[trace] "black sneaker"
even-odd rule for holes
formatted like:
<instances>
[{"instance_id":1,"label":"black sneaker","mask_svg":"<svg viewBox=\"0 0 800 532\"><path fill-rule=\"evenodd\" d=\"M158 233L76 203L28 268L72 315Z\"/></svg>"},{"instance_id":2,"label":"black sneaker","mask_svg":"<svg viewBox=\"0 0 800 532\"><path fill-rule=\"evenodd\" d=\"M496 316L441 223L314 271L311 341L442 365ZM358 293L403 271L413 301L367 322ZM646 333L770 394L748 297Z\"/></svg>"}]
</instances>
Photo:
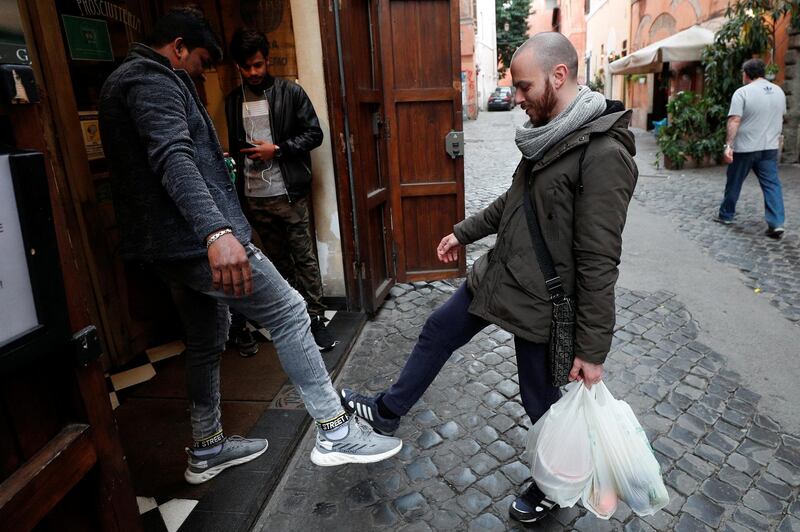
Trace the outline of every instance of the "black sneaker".
<instances>
[{"instance_id":1,"label":"black sneaker","mask_svg":"<svg viewBox=\"0 0 800 532\"><path fill-rule=\"evenodd\" d=\"M380 416L377 404L377 398L359 394L348 388L343 388L340 392L341 401L343 406L348 413L357 415L364 420L379 434L390 436L394 434L398 427L400 422L400 418L391 419Z\"/></svg>"},{"instance_id":2,"label":"black sneaker","mask_svg":"<svg viewBox=\"0 0 800 532\"><path fill-rule=\"evenodd\" d=\"M777 227L773 228L768 226L767 232L766 230L765 235L771 238L776 240L780 240L784 235L785 231L783 227Z\"/></svg>"},{"instance_id":3,"label":"black sneaker","mask_svg":"<svg viewBox=\"0 0 800 532\"><path fill-rule=\"evenodd\" d=\"M531 482L528 488L512 502L509 508L509 514L511 518L519 522L527 524L538 522L545 517L552 511L557 508L556 503L546 497L539 489L535 482Z\"/></svg>"},{"instance_id":4,"label":"black sneaker","mask_svg":"<svg viewBox=\"0 0 800 532\"><path fill-rule=\"evenodd\" d=\"M333 337L327 329L323 320L320 316L313 316L311 319L311 332L320 351L324 352L333 348L338 342Z\"/></svg>"},{"instance_id":5,"label":"black sneaker","mask_svg":"<svg viewBox=\"0 0 800 532\"><path fill-rule=\"evenodd\" d=\"M230 333L232 342L237 349L242 357L251 357L258 353L259 345L252 333L247 327L244 328Z\"/></svg>"},{"instance_id":6,"label":"black sneaker","mask_svg":"<svg viewBox=\"0 0 800 532\"><path fill-rule=\"evenodd\" d=\"M722 218L721 216L717 215L712 220L716 222L725 225L729 225L733 224L733 220Z\"/></svg>"}]
</instances>

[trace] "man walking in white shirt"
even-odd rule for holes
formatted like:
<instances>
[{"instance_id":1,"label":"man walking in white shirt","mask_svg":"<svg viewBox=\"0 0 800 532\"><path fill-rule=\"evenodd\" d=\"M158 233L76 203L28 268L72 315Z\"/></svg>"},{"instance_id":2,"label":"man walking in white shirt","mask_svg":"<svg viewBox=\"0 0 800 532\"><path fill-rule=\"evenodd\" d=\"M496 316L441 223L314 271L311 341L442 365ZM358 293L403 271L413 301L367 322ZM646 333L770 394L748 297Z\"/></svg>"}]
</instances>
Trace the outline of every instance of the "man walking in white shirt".
<instances>
[{"instance_id":1,"label":"man walking in white shirt","mask_svg":"<svg viewBox=\"0 0 800 532\"><path fill-rule=\"evenodd\" d=\"M726 143L724 147L724 159L728 166L724 197L715 221L728 225L732 223L743 183L751 169L755 172L764 196L767 229L765 234L772 239L780 239L784 233L784 207L781 183L778 174L777 164L779 141L782 130L782 118L786 111L786 102L784 93L780 87L764 79L765 65L761 59L751 59L742 64L744 86L734 93L728 115Z\"/></svg>"}]
</instances>

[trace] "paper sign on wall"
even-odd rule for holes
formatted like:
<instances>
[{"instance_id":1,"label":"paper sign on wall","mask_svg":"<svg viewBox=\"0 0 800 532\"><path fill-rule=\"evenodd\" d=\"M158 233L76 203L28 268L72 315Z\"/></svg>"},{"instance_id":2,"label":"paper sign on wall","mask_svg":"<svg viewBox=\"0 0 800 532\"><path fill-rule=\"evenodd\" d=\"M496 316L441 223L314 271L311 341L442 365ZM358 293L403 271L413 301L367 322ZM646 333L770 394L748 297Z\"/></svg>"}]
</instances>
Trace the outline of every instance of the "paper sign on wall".
<instances>
[{"instance_id":1,"label":"paper sign on wall","mask_svg":"<svg viewBox=\"0 0 800 532\"><path fill-rule=\"evenodd\" d=\"M26 258L26 250L24 246L10 169L9 156L4 154L0 159L0 347L12 339L23 334L39 325L32 290Z\"/></svg>"}]
</instances>

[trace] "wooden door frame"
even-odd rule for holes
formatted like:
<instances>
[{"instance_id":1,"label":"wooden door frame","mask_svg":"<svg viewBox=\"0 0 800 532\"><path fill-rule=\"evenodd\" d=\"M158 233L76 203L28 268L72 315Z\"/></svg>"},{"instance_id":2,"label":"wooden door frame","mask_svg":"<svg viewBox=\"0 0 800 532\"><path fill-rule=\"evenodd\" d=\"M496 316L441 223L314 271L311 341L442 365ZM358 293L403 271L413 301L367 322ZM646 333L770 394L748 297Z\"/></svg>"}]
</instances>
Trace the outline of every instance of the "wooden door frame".
<instances>
[{"instance_id":1,"label":"wooden door frame","mask_svg":"<svg viewBox=\"0 0 800 532\"><path fill-rule=\"evenodd\" d=\"M334 9L337 9L333 0L319 0L318 3L324 70L330 127L332 137L331 141L337 197L337 203L342 249L347 305L347 309L353 311L365 310L364 299L364 285L361 279L360 263L362 259L357 240L355 212L351 182L352 177L347 157L347 144L351 140L345 138L345 112L346 106L345 95L342 91L343 82L339 69L339 45L337 37Z\"/></svg>"},{"instance_id":2,"label":"wooden door frame","mask_svg":"<svg viewBox=\"0 0 800 532\"><path fill-rule=\"evenodd\" d=\"M17 464L16 472L0 483L0 521L14 529L25 530L32 528L51 510L65 507L59 504L80 480L95 496L91 517L96 518L104 531L141 531L141 525L133 487L111 407L102 364L95 355L89 356L65 344L46 364L51 371L56 370L61 387L57 391L31 385L41 382L42 366L33 364L16 372L3 388L4 398L12 400L13 408L6 408L7 413L15 415L20 433L3 435L3 439L15 437L19 453L26 461ZM87 278L90 269L80 205L73 196L68 177L77 169L64 154L76 144L57 127L59 113L64 113L62 86L65 78L52 77L64 69L53 62L64 52L60 29L52 36L41 17L44 13L52 25L55 9L51 1L37 0L18 4L32 66L41 95L41 103L11 106L9 112L16 148L36 150L44 154L47 181L67 304L66 308L71 332L82 330L98 318L92 285ZM49 401L55 403L68 422L60 429L36 414ZM70 528L68 517L63 528ZM97 475L85 476L92 470Z\"/></svg>"}]
</instances>

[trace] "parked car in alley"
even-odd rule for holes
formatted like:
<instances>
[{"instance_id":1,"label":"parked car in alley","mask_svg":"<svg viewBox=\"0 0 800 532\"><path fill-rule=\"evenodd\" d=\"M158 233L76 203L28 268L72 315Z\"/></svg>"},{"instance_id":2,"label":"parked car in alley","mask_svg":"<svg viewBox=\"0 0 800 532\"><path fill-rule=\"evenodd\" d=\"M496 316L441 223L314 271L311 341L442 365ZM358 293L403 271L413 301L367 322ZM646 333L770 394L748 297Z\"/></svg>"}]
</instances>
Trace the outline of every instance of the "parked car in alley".
<instances>
[{"instance_id":1,"label":"parked car in alley","mask_svg":"<svg viewBox=\"0 0 800 532\"><path fill-rule=\"evenodd\" d=\"M497 87L493 93L490 96L488 100L488 111L499 110L511 110L514 106L514 87Z\"/></svg>"}]
</instances>

